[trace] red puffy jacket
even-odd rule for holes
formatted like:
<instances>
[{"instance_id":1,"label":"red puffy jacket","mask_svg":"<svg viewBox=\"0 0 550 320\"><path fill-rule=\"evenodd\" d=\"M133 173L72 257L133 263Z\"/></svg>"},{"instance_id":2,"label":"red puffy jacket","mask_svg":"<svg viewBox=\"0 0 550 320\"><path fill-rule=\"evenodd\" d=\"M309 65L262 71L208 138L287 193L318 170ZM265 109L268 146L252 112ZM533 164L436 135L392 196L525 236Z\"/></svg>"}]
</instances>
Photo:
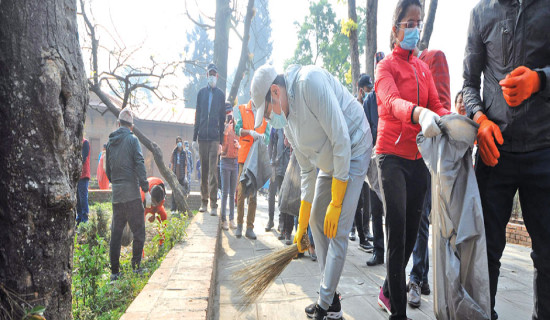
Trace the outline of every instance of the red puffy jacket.
<instances>
[{"instance_id":1,"label":"red puffy jacket","mask_svg":"<svg viewBox=\"0 0 550 320\"><path fill-rule=\"evenodd\" d=\"M412 51L405 50L397 45L391 54L377 64L375 88L377 98L379 117L376 154L390 154L412 160L421 158L416 142L416 137L421 129L420 124L412 124L412 113L415 106L427 107L439 115L445 115L450 113L440 102L430 70L426 64L413 55Z\"/></svg>"}]
</instances>

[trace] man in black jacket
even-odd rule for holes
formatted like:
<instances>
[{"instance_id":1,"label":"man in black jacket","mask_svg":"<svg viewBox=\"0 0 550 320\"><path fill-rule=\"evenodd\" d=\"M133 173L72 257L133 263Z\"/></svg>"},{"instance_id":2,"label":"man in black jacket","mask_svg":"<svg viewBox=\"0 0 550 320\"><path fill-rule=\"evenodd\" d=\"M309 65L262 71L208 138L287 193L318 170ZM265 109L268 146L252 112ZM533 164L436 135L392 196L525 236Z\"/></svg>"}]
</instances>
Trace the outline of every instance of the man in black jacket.
<instances>
[{"instance_id":1,"label":"man in black jacket","mask_svg":"<svg viewBox=\"0 0 550 320\"><path fill-rule=\"evenodd\" d=\"M494 310L501 256L506 244L506 227L511 214L514 195L519 191L524 222L532 240L532 259L535 267L534 284L534 302L533 319L550 319L550 223L550 128L550 43L547 30L550 30L550 0L482 0L472 11L465 54L463 99L469 116L480 125L477 139L481 161L477 161L476 173L478 181L483 210L487 242L492 320L499 318ZM481 76L483 72L483 100L480 94Z\"/></svg>"},{"instance_id":2,"label":"man in black jacket","mask_svg":"<svg viewBox=\"0 0 550 320\"><path fill-rule=\"evenodd\" d=\"M124 109L120 112L118 120L119 128L109 135L109 141L106 148L106 174L112 185L112 201L113 211L110 246L111 280L116 280L120 277L119 268L119 262L123 229L128 223L133 234L133 245L132 268L138 273L145 239L144 209L139 188L145 193L146 206L150 208L151 198L141 147L137 137L133 135L133 115L129 109Z\"/></svg>"},{"instance_id":3,"label":"man in black jacket","mask_svg":"<svg viewBox=\"0 0 550 320\"><path fill-rule=\"evenodd\" d=\"M214 64L210 64L207 71L208 85L199 91L197 98L193 142L198 140L199 146L199 156L202 170L201 181L201 192L202 204L199 211L204 213L207 209L209 197L210 198L211 216L217 215L218 167L218 161L222 146L225 117L225 95L220 89L215 86L218 78L217 69Z\"/></svg>"}]
</instances>

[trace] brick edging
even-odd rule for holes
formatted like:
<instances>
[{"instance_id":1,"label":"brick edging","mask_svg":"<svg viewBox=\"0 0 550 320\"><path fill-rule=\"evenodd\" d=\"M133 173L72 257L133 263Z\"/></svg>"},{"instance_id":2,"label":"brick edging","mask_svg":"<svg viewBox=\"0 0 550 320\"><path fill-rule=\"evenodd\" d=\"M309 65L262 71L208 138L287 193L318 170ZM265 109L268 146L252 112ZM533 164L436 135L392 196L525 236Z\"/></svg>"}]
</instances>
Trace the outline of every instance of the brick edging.
<instances>
[{"instance_id":1,"label":"brick edging","mask_svg":"<svg viewBox=\"0 0 550 320\"><path fill-rule=\"evenodd\" d=\"M531 239L526 229L525 225L516 223L508 222L506 229L506 239L507 243L523 245L524 246L531 247Z\"/></svg>"},{"instance_id":2,"label":"brick edging","mask_svg":"<svg viewBox=\"0 0 550 320\"><path fill-rule=\"evenodd\" d=\"M159 268L153 274L147 284L126 311L120 320L189 319L210 319L214 310L214 297L216 290L217 258L221 242L220 216L214 217L207 212L195 214L187 230L187 237L185 242L178 244L169 252Z\"/></svg>"}]
</instances>

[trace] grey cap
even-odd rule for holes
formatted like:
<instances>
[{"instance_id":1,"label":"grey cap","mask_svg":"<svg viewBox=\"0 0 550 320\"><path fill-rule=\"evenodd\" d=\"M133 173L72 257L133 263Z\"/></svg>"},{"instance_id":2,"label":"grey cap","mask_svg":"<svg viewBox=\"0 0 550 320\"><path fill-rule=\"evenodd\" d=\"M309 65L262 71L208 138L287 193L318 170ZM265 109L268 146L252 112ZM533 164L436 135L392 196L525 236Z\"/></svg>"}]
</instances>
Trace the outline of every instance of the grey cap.
<instances>
[{"instance_id":1,"label":"grey cap","mask_svg":"<svg viewBox=\"0 0 550 320\"><path fill-rule=\"evenodd\" d=\"M217 73L218 73L217 68L215 64L212 63L208 65L207 72L211 72L209 71L213 70Z\"/></svg>"},{"instance_id":2,"label":"grey cap","mask_svg":"<svg viewBox=\"0 0 550 320\"><path fill-rule=\"evenodd\" d=\"M125 122L133 125L134 121L133 122L134 118L133 112L128 108L126 108L121 111L120 111L118 119L119 121L123 121Z\"/></svg>"},{"instance_id":3,"label":"grey cap","mask_svg":"<svg viewBox=\"0 0 550 320\"><path fill-rule=\"evenodd\" d=\"M278 75L274 67L266 64L257 69L254 74L251 84L251 94L253 105L256 109L255 122L255 128L260 127L263 121L263 116L265 112L265 98L271 86Z\"/></svg>"}]
</instances>

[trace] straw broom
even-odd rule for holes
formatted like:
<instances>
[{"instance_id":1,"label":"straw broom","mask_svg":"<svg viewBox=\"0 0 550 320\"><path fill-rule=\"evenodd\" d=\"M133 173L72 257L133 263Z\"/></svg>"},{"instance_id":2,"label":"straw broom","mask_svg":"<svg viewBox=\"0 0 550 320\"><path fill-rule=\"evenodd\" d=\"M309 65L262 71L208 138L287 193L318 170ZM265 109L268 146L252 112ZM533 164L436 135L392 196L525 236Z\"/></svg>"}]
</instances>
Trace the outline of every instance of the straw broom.
<instances>
[{"instance_id":1,"label":"straw broom","mask_svg":"<svg viewBox=\"0 0 550 320\"><path fill-rule=\"evenodd\" d=\"M254 303L267 289L299 253L297 243L282 249L252 260L242 269L238 270L233 273L233 278L238 281L238 296L240 296L243 309ZM310 244L307 234L301 238L302 248L309 248Z\"/></svg>"}]
</instances>

